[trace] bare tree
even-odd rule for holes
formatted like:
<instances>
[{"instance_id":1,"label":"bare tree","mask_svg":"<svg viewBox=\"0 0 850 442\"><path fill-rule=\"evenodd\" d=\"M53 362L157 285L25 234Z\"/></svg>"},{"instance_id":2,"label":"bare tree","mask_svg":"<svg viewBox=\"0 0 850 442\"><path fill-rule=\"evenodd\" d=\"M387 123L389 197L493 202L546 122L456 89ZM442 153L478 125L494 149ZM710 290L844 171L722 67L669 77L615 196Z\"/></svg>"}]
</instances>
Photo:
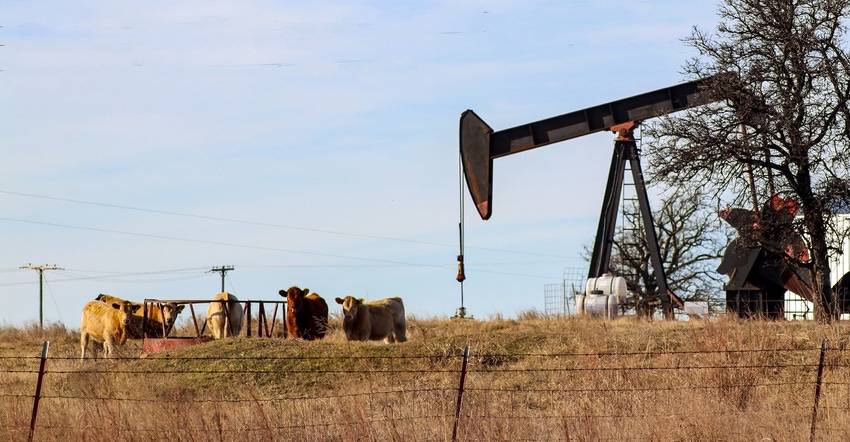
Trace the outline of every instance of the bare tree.
<instances>
[{"instance_id":1,"label":"bare tree","mask_svg":"<svg viewBox=\"0 0 850 442\"><path fill-rule=\"evenodd\" d=\"M831 288L828 260L831 219L839 205L847 207L850 200L850 185L847 178L850 171L850 58L845 43L850 0L725 0L719 8L720 23L713 34L695 28L686 43L698 50L699 55L685 64L684 72L688 77L708 79L705 91L714 103L661 119L645 128L648 146L649 170L655 178L672 185L687 184L713 190L715 195L734 195L730 204L741 204L751 199L765 201L775 194L795 200L802 214L793 227L805 238L809 252L807 256L792 256L779 249L770 251L797 266L810 270L817 320L828 323L838 316L839 309ZM760 219L762 227L769 228L770 219Z\"/></svg>"},{"instance_id":2,"label":"bare tree","mask_svg":"<svg viewBox=\"0 0 850 442\"><path fill-rule=\"evenodd\" d=\"M722 277L715 270L722 256L720 252L729 239L729 229L720 223L715 213L705 202L699 189L678 186L662 199L661 206L653 215L659 248L669 289L684 301L707 301L716 306L719 302L718 297L721 293ZM631 215L639 213L637 207L627 208L623 211L624 221L615 237L612 260L613 267L626 278L630 291L635 295L627 302L626 309L634 309L639 315L651 315L659 303L658 288L653 268L650 264L650 257L640 217Z\"/></svg>"}]
</instances>

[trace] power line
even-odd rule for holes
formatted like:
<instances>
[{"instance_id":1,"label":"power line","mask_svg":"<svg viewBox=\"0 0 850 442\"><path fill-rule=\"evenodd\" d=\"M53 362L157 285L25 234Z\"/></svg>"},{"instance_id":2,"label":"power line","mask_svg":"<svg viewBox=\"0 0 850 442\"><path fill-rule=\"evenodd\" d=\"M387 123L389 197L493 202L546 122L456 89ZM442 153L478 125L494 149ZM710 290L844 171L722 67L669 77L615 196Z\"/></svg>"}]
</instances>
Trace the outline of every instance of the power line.
<instances>
[{"instance_id":1,"label":"power line","mask_svg":"<svg viewBox=\"0 0 850 442\"><path fill-rule=\"evenodd\" d=\"M54 197L6 191L0 190L0 193L44 199L105 207L169 215L216 221L235 223L278 228L329 234L379 239L444 246L455 246L447 244L423 241L364 234L342 232L285 225L252 221L230 218L217 217L151 209L120 205Z\"/></svg>"},{"instance_id":2,"label":"power line","mask_svg":"<svg viewBox=\"0 0 850 442\"><path fill-rule=\"evenodd\" d=\"M151 234L105 229L36 221L19 219L4 217L0 217L0 220L10 221L57 227L67 228L90 231L120 234L134 236L152 238L186 242L204 244L272 251L304 254L318 256L385 263L394 264L412 265L412 263L397 261L358 257L296 250L262 246L257 246L206 240L182 238L172 236Z\"/></svg>"},{"instance_id":3,"label":"power line","mask_svg":"<svg viewBox=\"0 0 850 442\"><path fill-rule=\"evenodd\" d=\"M168 270L161 270L142 272L122 272L91 270L87 270L64 268L66 277L54 278L51 282L58 283L71 281L90 280L106 280L112 282L141 284L180 281L204 277L202 271L206 268L201 267L197 268L188 268ZM28 285L31 283L25 282L0 282L0 287L5 287L21 285ZM0 269L0 273L21 270L17 267L13 269ZM144 279L144 277L156 278L154 279ZM178 276L168 276L176 274Z\"/></svg>"},{"instance_id":4,"label":"power line","mask_svg":"<svg viewBox=\"0 0 850 442\"><path fill-rule=\"evenodd\" d=\"M451 244L374 235L308 228L271 223L260 222L230 218L217 217L136 207L56 197L0 190L0 194L4 194L57 201L128 210L207 220L251 225L276 228L318 233L365 238L386 240L445 247L457 247L457 244ZM480 247L466 247L470 249L485 251L536 256L545 256L564 259L569 257L559 255ZM15 221L28 222L21 220L0 218ZM40 224L34 221L29 222Z\"/></svg>"},{"instance_id":5,"label":"power line","mask_svg":"<svg viewBox=\"0 0 850 442\"><path fill-rule=\"evenodd\" d=\"M114 283L153 284L160 284L166 282L184 281L204 277L203 273L208 273L212 270L195 274L185 274L181 276L158 278L149 280L129 277L155 277L168 274L201 271L206 268L185 268L172 270L161 270L145 272L112 272L92 270L64 269L66 274L73 277L65 277L51 280L55 283L84 280L104 280ZM358 268L381 267L403 268L408 267L422 267L438 269L450 269L454 267L452 263L438 264L390 264L377 263L373 264L300 264L278 265L255 265L247 264L239 266L243 268L256 269L335 268ZM484 273L493 275L510 276L543 280L552 280L551 275L543 275L482 269L481 266L507 265L532 265L536 263L473 263L476 273ZM5 287L29 285L29 282L0 282L0 287ZM80 272L94 273L96 275L86 275ZM0 269L0 272L13 270ZM14 268L15 272L21 268Z\"/></svg>"},{"instance_id":6,"label":"power line","mask_svg":"<svg viewBox=\"0 0 850 442\"><path fill-rule=\"evenodd\" d=\"M175 237L163 235L147 234L132 232L77 226L17 219L4 217L0 217L1 220L29 223L48 226L68 228L91 231L122 234L127 235L153 238L212 245L242 248L301 254L316 256L372 262L385 265L389 264L403 266L430 267L443 267L443 264L428 264L371 258L342 255L286 249L272 247L248 245L207 240L192 239Z\"/></svg>"}]
</instances>

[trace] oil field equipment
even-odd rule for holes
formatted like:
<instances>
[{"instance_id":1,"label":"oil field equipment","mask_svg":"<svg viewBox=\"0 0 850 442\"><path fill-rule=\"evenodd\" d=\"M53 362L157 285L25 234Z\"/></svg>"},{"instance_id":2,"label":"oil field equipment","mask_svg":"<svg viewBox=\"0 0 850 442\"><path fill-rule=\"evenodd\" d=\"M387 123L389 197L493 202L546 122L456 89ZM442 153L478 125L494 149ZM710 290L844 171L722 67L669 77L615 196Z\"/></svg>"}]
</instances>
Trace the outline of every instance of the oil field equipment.
<instances>
[{"instance_id":1,"label":"oil field equipment","mask_svg":"<svg viewBox=\"0 0 850 442\"><path fill-rule=\"evenodd\" d=\"M668 287L659 251L654 222L651 213L640 163L639 153L633 134L634 129L641 121L712 102L703 89L710 78L686 83L603 104L496 132L471 110L464 111L460 118L460 147L461 165L469 192L481 218L487 220L492 214L492 161L497 158L601 131L611 131L617 134L587 279L600 278L608 272L621 191L627 162L631 169L658 291L664 318L673 319L673 305L683 309L683 303ZM589 304L585 296L585 311ZM593 298L594 307L598 300ZM605 299L606 309L609 300Z\"/></svg>"}]
</instances>

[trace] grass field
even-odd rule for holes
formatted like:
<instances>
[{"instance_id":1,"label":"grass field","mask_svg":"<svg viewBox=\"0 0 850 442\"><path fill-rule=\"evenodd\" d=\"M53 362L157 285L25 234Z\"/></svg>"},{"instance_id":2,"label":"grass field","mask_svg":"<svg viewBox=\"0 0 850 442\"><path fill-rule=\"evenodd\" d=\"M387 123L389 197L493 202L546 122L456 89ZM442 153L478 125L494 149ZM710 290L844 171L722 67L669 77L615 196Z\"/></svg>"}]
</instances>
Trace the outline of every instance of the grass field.
<instances>
[{"instance_id":1,"label":"grass field","mask_svg":"<svg viewBox=\"0 0 850 442\"><path fill-rule=\"evenodd\" d=\"M116 359L79 361L79 334L60 325L0 329L0 440L26 440L29 436L41 349L46 339L50 346L34 435L35 441L100 440L230 441L234 440L353 441L372 440L417 441L481 441L619 441L628 440L713 441L810 440L821 341L828 339L815 440L850 440L850 378L847 327L841 323L830 327L808 322L735 321L724 319L676 322L647 322L625 317L609 322L584 318L547 319L535 312L524 312L519 319L461 320L409 318L407 344L347 343L335 317L325 340L316 342L276 338L240 337L144 356L139 341L128 341ZM458 404L465 346L470 350L460 409Z\"/></svg>"}]
</instances>

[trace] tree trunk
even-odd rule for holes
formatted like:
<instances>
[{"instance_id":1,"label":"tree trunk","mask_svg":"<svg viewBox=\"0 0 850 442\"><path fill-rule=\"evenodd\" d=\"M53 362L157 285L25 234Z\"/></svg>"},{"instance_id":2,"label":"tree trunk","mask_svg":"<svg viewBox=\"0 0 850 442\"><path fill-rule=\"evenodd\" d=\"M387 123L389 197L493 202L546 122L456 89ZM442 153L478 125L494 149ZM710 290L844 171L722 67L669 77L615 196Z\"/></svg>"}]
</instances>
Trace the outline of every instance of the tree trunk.
<instances>
[{"instance_id":1,"label":"tree trunk","mask_svg":"<svg viewBox=\"0 0 850 442\"><path fill-rule=\"evenodd\" d=\"M806 223L810 233L811 247L811 259L813 263L812 272L812 282L814 291L815 319L821 323L830 323L839 318L840 311L832 289L830 281L831 277L831 271L829 267L828 250L825 231L817 226L825 225L823 221L813 223L808 221L809 216L806 216L807 221Z\"/></svg>"}]
</instances>

